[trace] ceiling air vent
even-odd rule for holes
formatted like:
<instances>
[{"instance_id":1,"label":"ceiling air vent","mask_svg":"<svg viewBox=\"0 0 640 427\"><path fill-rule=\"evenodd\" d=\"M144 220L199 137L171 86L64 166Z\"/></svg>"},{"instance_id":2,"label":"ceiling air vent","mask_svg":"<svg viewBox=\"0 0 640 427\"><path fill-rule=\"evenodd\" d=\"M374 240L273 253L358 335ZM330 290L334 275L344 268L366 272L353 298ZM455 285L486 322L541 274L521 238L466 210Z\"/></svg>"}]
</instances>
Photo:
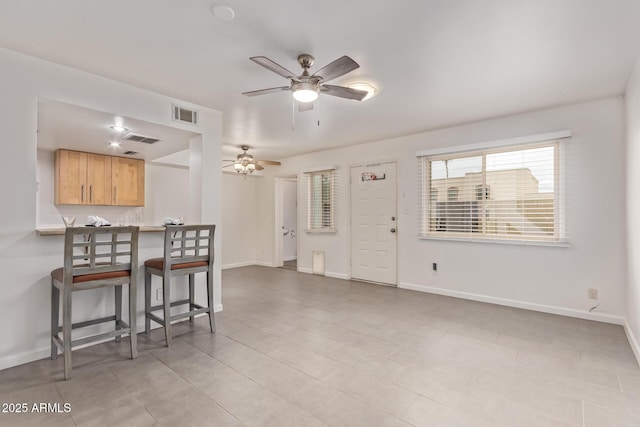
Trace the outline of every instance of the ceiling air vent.
<instances>
[{"instance_id":1,"label":"ceiling air vent","mask_svg":"<svg viewBox=\"0 0 640 427\"><path fill-rule=\"evenodd\" d=\"M173 120L185 123L196 125L198 124L198 111L192 110L176 105L172 105L173 109Z\"/></svg>"},{"instance_id":2,"label":"ceiling air vent","mask_svg":"<svg viewBox=\"0 0 640 427\"><path fill-rule=\"evenodd\" d=\"M159 141L159 139L141 135L130 133L123 138L123 140L127 141L131 141L149 144L151 144L155 143Z\"/></svg>"},{"instance_id":3,"label":"ceiling air vent","mask_svg":"<svg viewBox=\"0 0 640 427\"><path fill-rule=\"evenodd\" d=\"M133 155L138 154L138 152L130 150L123 152L124 155Z\"/></svg>"}]
</instances>

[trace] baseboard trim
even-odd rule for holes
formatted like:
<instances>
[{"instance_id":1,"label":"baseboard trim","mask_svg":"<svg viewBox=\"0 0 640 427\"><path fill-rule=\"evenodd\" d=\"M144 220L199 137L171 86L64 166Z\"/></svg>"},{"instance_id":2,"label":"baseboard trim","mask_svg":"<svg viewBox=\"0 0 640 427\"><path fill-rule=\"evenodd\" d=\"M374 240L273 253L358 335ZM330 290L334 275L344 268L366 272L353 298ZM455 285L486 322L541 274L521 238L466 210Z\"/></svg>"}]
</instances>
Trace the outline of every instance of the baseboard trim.
<instances>
[{"instance_id":1,"label":"baseboard trim","mask_svg":"<svg viewBox=\"0 0 640 427\"><path fill-rule=\"evenodd\" d=\"M290 261L297 260L297 256L293 256L289 257L283 257L283 261Z\"/></svg>"},{"instance_id":2,"label":"baseboard trim","mask_svg":"<svg viewBox=\"0 0 640 427\"><path fill-rule=\"evenodd\" d=\"M345 280L349 280L349 276L348 274L340 273L329 272L325 272L325 276L327 277L341 279Z\"/></svg>"},{"instance_id":3,"label":"baseboard trim","mask_svg":"<svg viewBox=\"0 0 640 427\"><path fill-rule=\"evenodd\" d=\"M257 263L254 261L248 261L244 262L234 263L222 265L221 268L222 270L244 267L254 265Z\"/></svg>"},{"instance_id":4,"label":"baseboard trim","mask_svg":"<svg viewBox=\"0 0 640 427\"><path fill-rule=\"evenodd\" d=\"M10 355L0 359L0 371L6 369L28 363L50 357L50 347L45 348L23 353L16 355ZM113 338L108 338L103 340L86 344L75 349L78 349L96 345L113 340ZM136 328L138 334L144 333L144 319L142 316L141 321L139 319ZM223 311L223 304L214 304L214 314ZM152 330L162 326L152 322ZM201 313L195 317L207 316L207 313ZM180 321L187 321L190 319L186 318Z\"/></svg>"},{"instance_id":5,"label":"baseboard trim","mask_svg":"<svg viewBox=\"0 0 640 427\"><path fill-rule=\"evenodd\" d=\"M309 274L313 274L313 272L311 268L299 267L298 265L297 271L303 273Z\"/></svg>"},{"instance_id":6,"label":"baseboard trim","mask_svg":"<svg viewBox=\"0 0 640 427\"><path fill-rule=\"evenodd\" d=\"M50 347L45 349L40 349L29 352L24 353L17 355L10 355L0 359L0 370L6 369L28 363L38 360L43 359L50 356Z\"/></svg>"},{"instance_id":7,"label":"baseboard trim","mask_svg":"<svg viewBox=\"0 0 640 427\"><path fill-rule=\"evenodd\" d=\"M276 267L276 266L273 262L259 261L254 261L252 265L262 266L269 267Z\"/></svg>"},{"instance_id":8,"label":"baseboard trim","mask_svg":"<svg viewBox=\"0 0 640 427\"><path fill-rule=\"evenodd\" d=\"M559 315L570 317L596 321L613 324L621 325L625 325L625 317L602 313L591 312L569 308L526 302L522 301L483 295L439 288L403 282L398 284L398 288L411 290L435 294L477 301L506 306Z\"/></svg>"},{"instance_id":9,"label":"baseboard trim","mask_svg":"<svg viewBox=\"0 0 640 427\"><path fill-rule=\"evenodd\" d=\"M636 339L632 329L627 320L625 318L624 327L626 335L639 366L640 366L640 345Z\"/></svg>"},{"instance_id":10,"label":"baseboard trim","mask_svg":"<svg viewBox=\"0 0 640 427\"><path fill-rule=\"evenodd\" d=\"M243 267L252 266L256 266L275 267L275 265L271 262L259 261L253 260L255 261L248 261L223 265L221 268L223 270Z\"/></svg>"}]
</instances>

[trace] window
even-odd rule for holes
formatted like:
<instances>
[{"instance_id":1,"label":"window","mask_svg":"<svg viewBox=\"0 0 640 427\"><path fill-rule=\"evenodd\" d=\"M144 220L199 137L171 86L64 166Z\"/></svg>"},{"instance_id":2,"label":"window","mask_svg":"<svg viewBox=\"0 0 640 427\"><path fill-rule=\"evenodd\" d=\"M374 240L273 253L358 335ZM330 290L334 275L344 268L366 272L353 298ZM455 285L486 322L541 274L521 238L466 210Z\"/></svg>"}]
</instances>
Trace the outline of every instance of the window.
<instances>
[{"instance_id":1,"label":"window","mask_svg":"<svg viewBox=\"0 0 640 427\"><path fill-rule=\"evenodd\" d=\"M420 203L422 207L420 233L422 237L482 240L515 240L533 242L559 242L563 236L560 223L559 188L559 141L550 141L533 145L515 146L446 155L419 156L423 189ZM439 191L446 191L447 201L432 197Z\"/></svg>"},{"instance_id":2,"label":"window","mask_svg":"<svg viewBox=\"0 0 640 427\"><path fill-rule=\"evenodd\" d=\"M476 200L478 200L489 199L490 195L490 189L488 185L477 185L476 188Z\"/></svg>"},{"instance_id":3,"label":"window","mask_svg":"<svg viewBox=\"0 0 640 427\"><path fill-rule=\"evenodd\" d=\"M335 232L335 169L328 170L316 171L306 173L308 182L307 217L307 232Z\"/></svg>"},{"instance_id":4,"label":"window","mask_svg":"<svg viewBox=\"0 0 640 427\"><path fill-rule=\"evenodd\" d=\"M458 188L456 187L449 187L447 191L447 200L450 201L457 201L458 199Z\"/></svg>"}]
</instances>

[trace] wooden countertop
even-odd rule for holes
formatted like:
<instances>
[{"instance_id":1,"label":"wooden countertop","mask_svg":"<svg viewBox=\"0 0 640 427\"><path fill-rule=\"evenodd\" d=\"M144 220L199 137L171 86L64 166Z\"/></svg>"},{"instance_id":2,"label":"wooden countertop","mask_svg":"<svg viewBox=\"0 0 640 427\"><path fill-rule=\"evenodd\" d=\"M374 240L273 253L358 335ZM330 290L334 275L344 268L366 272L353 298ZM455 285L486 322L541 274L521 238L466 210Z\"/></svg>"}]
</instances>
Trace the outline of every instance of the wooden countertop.
<instances>
[{"instance_id":1,"label":"wooden countertop","mask_svg":"<svg viewBox=\"0 0 640 427\"><path fill-rule=\"evenodd\" d=\"M60 227L58 228L39 228L35 230L39 236L44 236L65 235L65 227ZM162 226L151 226L143 225L139 226L140 232L164 232L166 227Z\"/></svg>"}]
</instances>

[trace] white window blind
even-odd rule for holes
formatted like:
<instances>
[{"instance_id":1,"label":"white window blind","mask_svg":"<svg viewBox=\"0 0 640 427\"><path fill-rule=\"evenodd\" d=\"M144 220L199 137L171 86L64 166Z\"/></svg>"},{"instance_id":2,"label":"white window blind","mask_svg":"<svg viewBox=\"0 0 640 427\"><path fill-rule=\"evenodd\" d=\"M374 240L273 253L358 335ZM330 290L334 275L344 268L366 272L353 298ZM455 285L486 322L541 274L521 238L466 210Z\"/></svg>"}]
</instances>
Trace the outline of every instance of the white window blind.
<instances>
[{"instance_id":1,"label":"white window blind","mask_svg":"<svg viewBox=\"0 0 640 427\"><path fill-rule=\"evenodd\" d=\"M559 242L564 239L564 226L561 222L559 141L549 141L541 143L482 150L430 156L418 156L420 184L420 217L419 236L431 238L485 240L511 240L533 242Z\"/></svg>"},{"instance_id":2,"label":"white window blind","mask_svg":"<svg viewBox=\"0 0 640 427\"><path fill-rule=\"evenodd\" d=\"M336 232L335 215L336 172L335 169L327 169L318 171L306 172L307 180L307 232Z\"/></svg>"}]
</instances>

